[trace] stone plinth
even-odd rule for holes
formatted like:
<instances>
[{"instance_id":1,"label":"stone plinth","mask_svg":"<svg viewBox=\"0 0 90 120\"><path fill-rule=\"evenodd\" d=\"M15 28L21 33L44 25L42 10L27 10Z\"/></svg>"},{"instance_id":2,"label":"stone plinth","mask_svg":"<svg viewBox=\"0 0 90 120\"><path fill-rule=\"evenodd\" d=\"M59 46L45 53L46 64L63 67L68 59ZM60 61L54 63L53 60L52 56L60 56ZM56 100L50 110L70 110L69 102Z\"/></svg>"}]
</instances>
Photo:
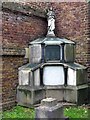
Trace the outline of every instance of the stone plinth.
<instances>
[{"instance_id":1,"label":"stone plinth","mask_svg":"<svg viewBox=\"0 0 90 120\"><path fill-rule=\"evenodd\" d=\"M63 106L59 103L56 102L58 101L54 98L45 98L47 99L43 99L41 102L41 105L34 110L36 110L35 119L37 120L41 120L39 119L45 118L47 120L57 118L55 119L60 119L65 120L66 119L63 114Z\"/></svg>"},{"instance_id":2,"label":"stone plinth","mask_svg":"<svg viewBox=\"0 0 90 120\"><path fill-rule=\"evenodd\" d=\"M17 88L17 99L18 105L27 106L25 107L30 107L35 104L40 103L41 100L45 98L45 92L44 88L40 87L32 88L29 87L31 86L27 86L19 85Z\"/></svg>"},{"instance_id":3,"label":"stone plinth","mask_svg":"<svg viewBox=\"0 0 90 120\"><path fill-rule=\"evenodd\" d=\"M57 100L54 98L45 98L47 99L43 99L41 102L42 107L43 106L50 107L57 105Z\"/></svg>"}]
</instances>

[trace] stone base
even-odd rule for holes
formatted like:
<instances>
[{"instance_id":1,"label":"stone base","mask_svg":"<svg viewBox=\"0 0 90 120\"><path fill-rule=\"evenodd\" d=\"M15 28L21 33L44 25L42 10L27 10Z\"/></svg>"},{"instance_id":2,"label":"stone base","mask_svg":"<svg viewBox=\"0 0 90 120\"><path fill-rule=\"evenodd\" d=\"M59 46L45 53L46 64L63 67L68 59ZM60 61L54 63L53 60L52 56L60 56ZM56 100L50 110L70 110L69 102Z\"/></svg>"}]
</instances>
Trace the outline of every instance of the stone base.
<instances>
[{"instance_id":1,"label":"stone base","mask_svg":"<svg viewBox=\"0 0 90 120\"><path fill-rule=\"evenodd\" d=\"M28 107L35 104L40 102L44 97L45 99L45 92L44 88L41 87L37 88L30 88L30 86L18 86L17 91L17 101L19 105L27 106Z\"/></svg>"},{"instance_id":2,"label":"stone base","mask_svg":"<svg viewBox=\"0 0 90 120\"><path fill-rule=\"evenodd\" d=\"M66 102L76 103L77 105L88 104L88 86L87 85L83 85L81 86L76 86L78 87L74 86L67 86L65 90L65 93L64 96L65 94L64 99Z\"/></svg>"},{"instance_id":3,"label":"stone base","mask_svg":"<svg viewBox=\"0 0 90 120\"><path fill-rule=\"evenodd\" d=\"M65 87L63 86L47 86L46 89L46 98L50 97L58 99L56 100L58 101L64 101L64 91Z\"/></svg>"},{"instance_id":4,"label":"stone base","mask_svg":"<svg viewBox=\"0 0 90 120\"><path fill-rule=\"evenodd\" d=\"M47 86L46 89L46 97L50 97L58 99L56 100L59 101L63 101L71 103L74 103L78 105L87 104L88 104L88 101L90 101L90 95L88 93L88 89L90 94L90 87L87 86L89 85L81 85L79 86L65 86L67 87L63 86L57 86L51 87Z\"/></svg>"},{"instance_id":5,"label":"stone base","mask_svg":"<svg viewBox=\"0 0 90 120\"><path fill-rule=\"evenodd\" d=\"M72 103L79 105L86 104L90 103L90 94L89 96L90 90L90 84L89 86L87 85L83 85L79 86L65 86L67 87L63 86L48 86L42 87L32 88L29 86L18 86L17 91L17 101L19 105L30 107L29 106L31 107L31 105L36 105L34 104L40 103L41 100L45 98L56 98L57 100L58 101Z\"/></svg>"}]
</instances>

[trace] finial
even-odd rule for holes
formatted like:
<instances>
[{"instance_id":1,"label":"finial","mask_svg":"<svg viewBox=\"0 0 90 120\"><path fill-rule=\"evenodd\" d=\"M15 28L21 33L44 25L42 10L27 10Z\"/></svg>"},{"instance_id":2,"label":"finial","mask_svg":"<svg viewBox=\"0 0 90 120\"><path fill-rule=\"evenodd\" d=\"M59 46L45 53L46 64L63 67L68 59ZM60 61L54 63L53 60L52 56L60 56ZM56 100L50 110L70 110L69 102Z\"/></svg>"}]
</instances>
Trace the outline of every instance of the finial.
<instances>
[{"instance_id":1,"label":"finial","mask_svg":"<svg viewBox=\"0 0 90 120\"><path fill-rule=\"evenodd\" d=\"M54 32L55 28L55 13L53 11L52 7L50 7L47 14L48 26L48 31L47 36L55 36Z\"/></svg>"}]
</instances>

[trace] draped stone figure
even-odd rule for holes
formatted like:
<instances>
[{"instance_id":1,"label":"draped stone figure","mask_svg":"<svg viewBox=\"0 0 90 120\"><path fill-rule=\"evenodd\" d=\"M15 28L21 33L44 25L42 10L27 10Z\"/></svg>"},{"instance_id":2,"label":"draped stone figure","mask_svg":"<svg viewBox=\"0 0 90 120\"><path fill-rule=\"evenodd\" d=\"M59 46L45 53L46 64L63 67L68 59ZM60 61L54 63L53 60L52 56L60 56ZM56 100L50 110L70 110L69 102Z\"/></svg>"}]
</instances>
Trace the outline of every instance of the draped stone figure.
<instances>
[{"instance_id":1,"label":"draped stone figure","mask_svg":"<svg viewBox=\"0 0 90 120\"><path fill-rule=\"evenodd\" d=\"M47 35L51 35L55 36L54 32L55 26L55 14L52 9L52 7L49 8L51 9L49 9L47 14L48 26L48 31Z\"/></svg>"}]
</instances>

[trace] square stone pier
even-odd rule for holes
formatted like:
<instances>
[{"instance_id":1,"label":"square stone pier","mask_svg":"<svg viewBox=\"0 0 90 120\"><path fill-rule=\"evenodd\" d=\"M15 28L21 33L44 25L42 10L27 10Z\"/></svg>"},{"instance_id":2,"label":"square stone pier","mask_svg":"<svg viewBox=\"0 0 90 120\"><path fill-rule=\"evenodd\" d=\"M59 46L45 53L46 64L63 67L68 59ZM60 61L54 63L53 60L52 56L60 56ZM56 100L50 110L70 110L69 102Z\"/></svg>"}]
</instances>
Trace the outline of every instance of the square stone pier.
<instances>
[{"instance_id":1,"label":"square stone pier","mask_svg":"<svg viewBox=\"0 0 90 120\"><path fill-rule=\"evenodd\" d=\"M60 102L59 104L55 98L45 98L47 99L43 99L41 102L41 105L39 107L35 108L35 120L42 120L40 119L45 118L45 120L52 120L56 119L63 120L69 120L69 119L64 117L63 109L63 105L60 104Z\"/></svg>"}]
</instances>

